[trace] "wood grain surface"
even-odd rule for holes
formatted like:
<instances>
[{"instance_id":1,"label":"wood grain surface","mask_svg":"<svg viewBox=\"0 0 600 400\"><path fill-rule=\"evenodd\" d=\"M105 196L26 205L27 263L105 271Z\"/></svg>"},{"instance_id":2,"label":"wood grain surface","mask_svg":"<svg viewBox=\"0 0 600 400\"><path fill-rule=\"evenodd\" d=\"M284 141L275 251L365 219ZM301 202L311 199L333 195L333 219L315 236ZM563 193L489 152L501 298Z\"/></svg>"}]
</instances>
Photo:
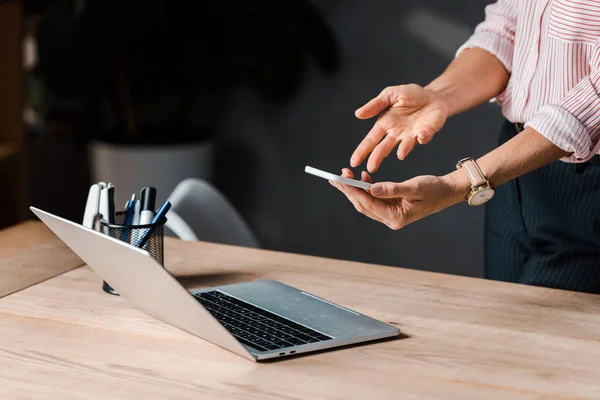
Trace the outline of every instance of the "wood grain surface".
<instances>
[{"instance_id":1,"label":"wood grain surface","mask_svg":"<svg viewBox=\"0 0 600 400\"><path fill-rule=\"evenodd\" d=\"M212 244L166 240L166 267L191 289L271 277L400 327L404 338L264 363L253 363L130 308L123 299L104 294L100 288L101 279L86 266L0 299L0 398L5 399L453 399L600 399L600 296L409 270Z\"/></svg>"},{"instance_id":2,"label":"wood grain surface","mask_svg":"<svg viewBox=\"0 0 600 400\"><path fill-rule=\"evenodd\" d=\"M82 265L83 263L68 247L40 222L31 221L9 228L0 231L0 298L7 295Z\"/></svg>"}]
</instances>

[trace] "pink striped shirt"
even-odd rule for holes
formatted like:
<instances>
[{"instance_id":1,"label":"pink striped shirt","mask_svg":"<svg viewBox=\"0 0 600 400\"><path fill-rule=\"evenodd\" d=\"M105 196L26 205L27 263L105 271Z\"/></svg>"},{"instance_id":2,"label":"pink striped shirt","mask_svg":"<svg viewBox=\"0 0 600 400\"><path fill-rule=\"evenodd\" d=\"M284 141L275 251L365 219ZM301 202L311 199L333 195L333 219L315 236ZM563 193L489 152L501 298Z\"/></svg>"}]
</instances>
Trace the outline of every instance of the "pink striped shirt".
<instances>
[{"instance_id":1,"label":"pink striped shirt","mask_svg":"<svg viewBox=\"0 0 600 400\"><path fill-rule=\"evenodd\" d=\"M600 0L499 0L486 7L486 20L478 25L472 37L459 49L458 53L467 48L481 48L495 55L504 65L511 74L507 89L497 97L505 117L512 122L521 122L539 132L558 147L573 154L562 160L569 162L582 162L599 153L600 147Z\"/></svg>"}]
</instances>

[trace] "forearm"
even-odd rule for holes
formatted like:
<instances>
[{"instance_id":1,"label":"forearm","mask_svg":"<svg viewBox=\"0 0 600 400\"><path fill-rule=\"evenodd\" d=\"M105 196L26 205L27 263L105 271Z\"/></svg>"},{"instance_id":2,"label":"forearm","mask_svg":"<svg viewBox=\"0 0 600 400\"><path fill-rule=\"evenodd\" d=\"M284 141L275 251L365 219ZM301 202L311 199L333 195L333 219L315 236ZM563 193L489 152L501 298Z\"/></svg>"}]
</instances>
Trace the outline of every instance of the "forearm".
<instances>
[{"instance_id":1,"label":"forearm","mask_svg":"<svg viewBox=\"0 0 600 400\"><path fill-rule=\"evenodd\" d=\"M502 63L492 54L479 48L465 49L447 68L445 72L424 88L432 91L445 100L450 116L463 112L484 103L499 94L506 88L510 75Z\"/></svg>"},{"instance_id":2,"label":"forearm","mask_svg":"<svg viewBox=\"0 0 600 400\"><path fill-rule=\"evenodd\" d=\"M555 145L532 128L527 128L509 141L477 160L478 165L492 186L498 186L508 181L553 162L569 154ZM470 182L465 171L457 170L443 177L453 189L455 203L465 199L470 190Z\"/></svg>"}]
</instances>

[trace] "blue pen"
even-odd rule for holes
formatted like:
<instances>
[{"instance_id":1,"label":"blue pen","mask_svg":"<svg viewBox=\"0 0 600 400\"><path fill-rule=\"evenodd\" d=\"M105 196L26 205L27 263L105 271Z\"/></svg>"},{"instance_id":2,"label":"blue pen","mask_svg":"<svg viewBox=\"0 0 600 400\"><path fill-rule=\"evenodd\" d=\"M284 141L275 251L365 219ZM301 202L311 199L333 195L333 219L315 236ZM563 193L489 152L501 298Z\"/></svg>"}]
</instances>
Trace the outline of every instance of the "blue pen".
<instances>
[{"instance_id":1,"label":"blue pen","mask_svg":"<svg viewBox=\"0 0 600 400\"><path fill-rule=\"evenodd\" d=\"M128 200L125 206L125 211L126 213L123 225L127 226L132 224L133 219L134 215L135 205L135 194L133 194L131 200ZM129 229L123 229L123 231L121 237L122 242L123 241L127 241L127 236L129 232Z\"/></svg>"},{"instance_id":2,"label":"blue pen","mask_svg":"<svg viewBox=\"0 0 600 400\"><path fill-rule=\"evenodd\" d=\"M148 228L138 243L136 247L143 248L147 241L148 241L158 222L162 221L167 213L171 207L171 203L167 200L161 206L153 218L151 222L152 227Z\"/></svg>"}]
</instances>

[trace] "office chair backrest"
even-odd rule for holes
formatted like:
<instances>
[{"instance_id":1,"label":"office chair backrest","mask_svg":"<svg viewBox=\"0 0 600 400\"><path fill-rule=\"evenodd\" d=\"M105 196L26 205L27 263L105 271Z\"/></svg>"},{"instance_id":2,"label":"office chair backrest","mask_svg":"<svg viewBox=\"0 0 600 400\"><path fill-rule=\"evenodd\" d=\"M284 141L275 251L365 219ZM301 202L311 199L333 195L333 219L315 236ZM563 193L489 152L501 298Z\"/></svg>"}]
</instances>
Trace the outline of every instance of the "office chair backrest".
<instances>
[{"instance_id":1,"label":"office chair backrest","mask_svg":"<svg viewBox=\"0 0 600 400\"><path fill-rule=\"evenodd\" d=\"M220 243L250 247L260 247L258 241L253 233L238 212L220 192L208 183L199 179L189 178L178 184L167 200L172 203L172 207L168 214L168 221L166 225L166 234L172 234L184 240L197 240Z\"/></svg>"}]
</instances>

